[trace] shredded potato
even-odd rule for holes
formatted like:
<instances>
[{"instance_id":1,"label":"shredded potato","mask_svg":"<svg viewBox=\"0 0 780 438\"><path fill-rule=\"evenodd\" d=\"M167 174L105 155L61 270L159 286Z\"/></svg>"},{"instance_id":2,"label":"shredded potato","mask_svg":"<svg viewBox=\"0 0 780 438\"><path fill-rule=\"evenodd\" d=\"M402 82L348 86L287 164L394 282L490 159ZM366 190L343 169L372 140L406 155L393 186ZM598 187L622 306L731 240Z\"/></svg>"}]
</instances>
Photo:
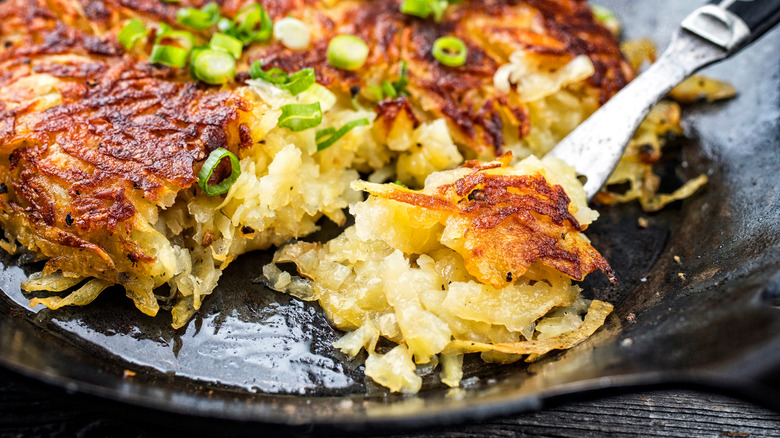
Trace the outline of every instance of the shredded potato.
<instances>
[{"instance_id":1,"label":"shredded potato","mask_svg":"<svg viewBox=\"0 0 780 438\"><path fill-rule=\"evenodd\" d=\"M502 160L430 175L423 191L411 191L394 184L353 184L373 194L367 200L350 206L356 222L340 236L324 244L301 242L285 246L275 254L274 263L263 267L269 285L278 290L319 302L334 326L349 332L333 345L351 357L367 350L366 375L392 391L413 392L420 390L421 379L415 375L416 364L441 363L441 382L456 387L462 377L462 353L482 352L485 360L503 363L518 359L517 354L540 355L559 348L568 348L585 339L602 323L612 306L595 300L589 306L579 296L580 288L572 283L569 267L555 260L583 260L581 276L597 268L611 274L611 269L579 233L594 217L584 200L572 169L553 159L548 166L532 156L511 167L509 155ZM515 243L498 253L463 251L462 241L493 238L479 231L493 214L504 218L487 227L495 230L508 225L518 230L496 241ZM524 227L551 226L565 218L572 223L564 235L555 227L550 241L539 246L534 236L517 232ZM515 265L496 282L495 267L512 260L530 260L529 264ZM274 264L294 261L302 277L292 277ZM377 351L380 336L399 344L388 352ZM578 200L572 203L560 186L549 186L548 179L570 187ZM574 211L580 214L583 224L575 220ZM466 187L461 194L450 190ZM529 190L523 195L514 194L518 190ZM546 250L554 259L544 259ZM485 267L477 260L489 261ZM567 173L558 175L553 168ZM473 187L468 181L480 181Z\"/></svg>"}]
</instances>

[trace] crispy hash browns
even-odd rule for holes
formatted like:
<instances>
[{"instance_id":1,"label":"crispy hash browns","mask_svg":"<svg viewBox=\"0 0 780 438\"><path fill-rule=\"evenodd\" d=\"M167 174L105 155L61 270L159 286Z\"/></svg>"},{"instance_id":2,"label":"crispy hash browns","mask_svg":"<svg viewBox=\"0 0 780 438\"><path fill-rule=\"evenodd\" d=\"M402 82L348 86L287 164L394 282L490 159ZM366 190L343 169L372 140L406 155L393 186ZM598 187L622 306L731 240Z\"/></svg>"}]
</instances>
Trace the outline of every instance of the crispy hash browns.
<instances>
[{"instance_id":1,"label":"crispy hash browns","mask_svg":"<svg viewBox=\"0 0 780 438\"><path fill-rule=\"evenodd\" d=\"M586 338L602 325L613 306L596 300L591 302L578 297L580 289L571 282L599 268L616 281L609 265L580 232L598 215L587 207L585 195L571 168L551 158L543 163L533 156L510 166L511 156L506 156L488 164L468 163L459 169L432 174L422 191L413 191L391 183L382 185L356 181L353 185L372 194L366 201L351 206L356 224L326 244L300 242L285 246L275 254L274 263L294 262L302 277L292 277L272 263L263 268L270 286L303 299L318 301L332 322L348 333L335 345L350 356L367 351L366 374L393 391L417 393L422 381L415 373L416 364L442 364L441 381L457 387L462 376L462 354L480 352L486 361L505 363L521 359L532 360L554 349L570 348ZM376 348L381 337L397 344L392 350Z\"/></svg>"},{"instance_id":2,"label":"crispy hash browns","mask_svg":"<svg viewBox=\"0 0 780 438\"><path fill-rule=\"evenodd\" d=\"M440 366L442 382L457 387L464 353L478 353L488 362L532 361L552 350L571 348L595 332L613 308L606 302L584 300L573 282L598 269L615 282L615 272L581 232L596 218L572 169L555 160L537 160L631 79L641 63L654 58L654 49L646 44L626 46L626 61L613 34L596 19L583 0L496 0L452 2L438 21L401 14L399 0L260 0L273 20L294 16L310 32L308 48L294 51L275 38L244 46L233 81L218 87L193 80L190 69L150 63L149 54L163 25L192 32L194 48L207 45L215 28L194 31L177 24L177 10L204 6L204 0L6 0L0 3L0 219L5 238L0 244L9 253L28 252L47 264L21 286L35 296L29 304L52 308L87 304L117 284L143 313L154 317L162 306L171 310L173 328L183 327L216 285L223 269L239 255L252 250L281 247L263 271L270 287L320 304L333 324L348 333L334 345L350 356L367 351L366 375L393 391L415 392L420 389L419 365ZM673 194L657 194L659 183L651 167L660 157L665 135L681 133L678 105L666 101L651 111L608 184L630 186L624 193L602 192L598 199L605 203L638 200L647 211L687 196L707 181L706 177L694 178ZM338 35L357 35L370 49L365 64L355 72L335 68L328 62L328 43ZM317 82L295 94L247 72L253 62L291 74L312 67ZM211 153L222 148L237 156L240 173L222 163L213 167L214 184L230 175L232 183L226 193L210 196L199 187L199 174ZM685 101L733 96L727 85L697 78L671 93ZM458 37L468 50L463 66L444 66L431 54L434 41L443 36ZM315 232L322 217L344 226L348 207L356 222L335 239L322 243L286 243ZM316 127L294 131L282 122L290 105L319 105L322 119ZM150 31L128 50L117 40L120 30L135 19ZM252 2L243 0L220 0L219 13L230 19ZM351 123L353 127L323 149L320 132L337 132ZM379 90L403 78L403 89L384 94ZM293 276L275 264L293 262L301 276Z\"/></svg>"},{"instance_id":3,"label":"crispy hash browns","mask_svg":"<svg viewBox=\"0 0 780 438\"><path fill-rule=\"evenodd\" d=\"M42 273L33 275L22 287L29 291L51 291L57 295L32 300L52 308L87 304L110 285L121 285L142 312L155 316L161 304L172 307L173 327L182 327L217 283L222 269L241 253L280 244L315 231L322 215L343 224L345 208L361 196L348 186L363 171L375 182L397 179L420 188L429 174L458 166L466 158L492 158L508 150L518 157L544 153L633 76L612 35L595 20L584 1L496 0L451 5L440 24L400 14L397 1L262 1L273 19L293 15L308 25L313 39L308 49L294 52L275 40L249 45L238 63L236 82L219 88L194 81L186 71L147 62L158 22L177 28L176 11L183 6L202 6L201 2L168 3L155 0L5 0L0 6L0 220L7 239L1 243L10 253L25 248L47 262ZM355 129L329 149L317 152L314 129L295 133L277 125L281 105L317 101L323 105L323 129L365 117L372 125ZM194 184L205 157L216 148L226 148L241 159L241 175L225 195L207 196ZM314 67L319 85L295 97L261 81L246 81L249 63L256 60L292 72L304 67ZM358 73L335 69L326 62L326 45L333 36L346 33L360 35L371 48L367 64ZM429 54L434 39L446 33L465 40L469 53L466 65L456 68L442 66ZM408 94L373 102L367 89L398 77L401 59L409 64ZM117 41L118 32L131 17L140 19L152 32L129 52ZM225 0L219 7L228 18L245 6L244 2ZM580 267L568 262L574 276L597 265L594 258ZM207 43L210 33L194 32L197 46ZM356 92L361 104L355 109L349 102ZM529 261L511 260L513 270Z\"/></svg>"}]
</instances>

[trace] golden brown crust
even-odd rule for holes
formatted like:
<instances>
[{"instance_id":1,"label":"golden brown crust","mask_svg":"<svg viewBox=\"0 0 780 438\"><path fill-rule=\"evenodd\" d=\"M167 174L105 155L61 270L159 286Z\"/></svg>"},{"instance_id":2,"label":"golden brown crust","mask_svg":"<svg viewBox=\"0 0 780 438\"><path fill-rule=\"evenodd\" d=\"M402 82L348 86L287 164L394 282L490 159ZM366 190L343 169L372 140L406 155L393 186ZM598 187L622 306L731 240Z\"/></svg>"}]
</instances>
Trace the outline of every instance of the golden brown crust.
<instances>
[{"instance_id":1,"label":"golden brown crust","mask_svg":"<svg viewBox=\"0 0 780 438\"><path fill-rule=\"evenodd\" d=\"M211 150L222 147L238 152L239 144L251 143L251 136L238 128L239 112L250 110L250 104L231 91L218 91L191 81L186 71L152 65L125 53L115 38L115 30L99 36L79 28L78 15L72 14L73 2L60 3L64 8L53 12L44 1L11 0L0 5L0 29L7 40L0 51L0 151L9 157L0 174L9 191L1 195L3 208L15 218L6 224L6 231L24 236L33 233L24 243L34 246L46 256L57 258L63 254L58 246L85 250L98 257L89 272L103 272L102 278L117 282L117 260L128 261L139 270L156 259L145 253L130 239L141 204L170 206L179 191L194 185L200 164ZM81 7L96 26L117 23L115 2L82 2ZM125 2L135 7L149 6L154 14L162 14L155 5L163 2ZM57 264L69 265L63 257Z\"/></svg>"},{"instance_id":2,"label":"golden brown crust","mask_svg":"<svg viewBox=\"0 0 780 438\"><path fill-rule=\"evenodd\" d=\"M151 49L151 35L144 48L128 54L115 37L128 18L135 16L176 26L175 12L183 6L202 6L207 0L172 3L150 0L6 0L0 4L0 147L0 181L6 184L8 193L0 193L0 206L9 218L5 231L52 259L49 267L96 275L116 283L155 259L131 241L139 213L171 204L179 192L193 185L201 162L210 151L223 146L237 153L253 144L249 128L239 123L240 113L251 110L251 104L232 92L193 82L186 70L155 66L140 58ZM290 51L277 42L252 45L238 68L246 70L248 61L256 60L291 71L313 66L319 82L344 91L397 79L401 59L409 64L409 96L381 102L376 109L388 127L402 115L414 125L433 117L446 117L457 141L486 156L501 153L509 129L526 136L530 128L528 112L521 102L496 93L492 86L493 73L517 48L558 57L563 63L582 53L592 58L597 74L591 81L605 99L629 78L614 40L592 17L583 0L492 0L452 5L440 24L399 13L399 1L341 0L328 7L320 0L262 0L273 18L292 15L314 23L310 50ZM361 35L371 49L366 66L356 73L331 68L326 57L327 43L334 35L346 33ZM432 42L441 35L456 35L469 45L468 63L462 68L443 67L430 55ZM231 16L248 4L247 0L220 1L222 13ZM561 259L554 251L560 242L536 258ZM573 277L579 275L572 262L566 264ZM61 247L77 249L78 260Z\"/></svg>"},{"instance_id":3,"label":"golden brown crust","mask_svg":"<svg viewBox=\"0 0 780 438\"><path fill-rule=\"evenodd\" d=\"M515 130L520 138L528 134L527 111L523 105L498 95L493 88L493 75L499 66L508 62L509 55L516 50L548 55L563 64L579 55L588 55L596 69L589 81L604 102L626 84L633 74L621 55L615 37L594 19L585 1L575 0L505 0L469 1L450 6L441 24L399 13L400 0L377 2L345 0L330 8L317 1L305 6L316 11L316 32L310 48L304 51L289 50L278 43L250 49L249 60L262 60L264 65L292 72L307 67L314 67L319 82L346 92L352 87L377 86L377 77L395 80L401 60L408 62L410 99L416 107L448 120L457 140L484 157L502 155L508 129ZM327 63L327 43L333 36L344 33L359 35L371 49L366 63L357 73L336 69ZM432 57L431 48L436 38L451 34L463 40L470 50L465 66L455 68L442 65ZM290 9L289 14L304 17L300 10Z\"/></svg>"},{"instance_id":4,"label":"golden brown crust","mask_svg":"<svg viewBox=\"0 0 780 438\"><path fill-rule=\"evenodd\" d=\"M393 184L385 184L380 191L374 186L369 190L373 195L442 212L441 222L458 232L457 241L453 248L462 255L468 271L481 281L499 288L516 281L536 261L578 280L597 269L607 274L612 282L616 282L615 274L608 263L579 232L584 230L569 210L570 200L561 186L551 186L540 174L526 175L494 172L490 170L506 168L510 155L506 154L501 160L484 165L466 164L473 171L453 183L438 187L433 195L412 191Z\"/></svg>"}]
</instances>

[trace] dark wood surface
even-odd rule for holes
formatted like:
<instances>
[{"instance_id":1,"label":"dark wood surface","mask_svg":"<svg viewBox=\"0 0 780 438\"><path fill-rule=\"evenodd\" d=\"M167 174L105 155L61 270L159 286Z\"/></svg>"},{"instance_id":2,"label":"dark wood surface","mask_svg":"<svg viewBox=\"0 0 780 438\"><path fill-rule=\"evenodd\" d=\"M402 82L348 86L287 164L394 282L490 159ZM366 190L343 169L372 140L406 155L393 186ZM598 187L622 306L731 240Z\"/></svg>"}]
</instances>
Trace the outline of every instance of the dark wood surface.
<instances>
[{"instance_id":1,"label":"dark wood surface","mask_svg":"<svg viewBox=\"0 0 780 438\"><path fill-rule=\"evenodd\" d=\"M563 401L540 412L497 418L489 421L383 436L408 437L552 436L557 437L616 436L656 436L715 437L780 436L780 414L751 403L725 396L686 390L667 390L635 393L583 401ZM54 437L142 437L211 436L218 437L241 436L307 436L339 433L298 428L291 429L253 424L241 424L213 421L161 413L64 391L0 369L0 438L37 436Z\"/></svg>"}]
</instances>

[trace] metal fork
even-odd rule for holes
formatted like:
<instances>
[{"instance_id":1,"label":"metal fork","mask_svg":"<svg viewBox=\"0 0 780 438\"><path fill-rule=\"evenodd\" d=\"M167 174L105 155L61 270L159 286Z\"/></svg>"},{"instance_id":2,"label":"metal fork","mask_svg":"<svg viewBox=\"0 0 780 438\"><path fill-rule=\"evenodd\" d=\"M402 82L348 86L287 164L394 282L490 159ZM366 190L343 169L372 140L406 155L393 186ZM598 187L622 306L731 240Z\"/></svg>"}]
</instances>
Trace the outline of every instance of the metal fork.
<instances>
[{"instance_id":1,"label":"metal fork","mask_svg":"<svg viewBox=\"0 0 780 438\"><path fill-rule=\"evenodd\" d=\"M586 178L585 188L589 202L597 194L615 168L633 134L652 107L676 85L699 69L729 57L760 37L780 21L780 0L716 0L701 7L685 18L668 48L650 68L632 81L551 150L549 154L573 166L578 174Z\"/></svg>"}]
</instances>

